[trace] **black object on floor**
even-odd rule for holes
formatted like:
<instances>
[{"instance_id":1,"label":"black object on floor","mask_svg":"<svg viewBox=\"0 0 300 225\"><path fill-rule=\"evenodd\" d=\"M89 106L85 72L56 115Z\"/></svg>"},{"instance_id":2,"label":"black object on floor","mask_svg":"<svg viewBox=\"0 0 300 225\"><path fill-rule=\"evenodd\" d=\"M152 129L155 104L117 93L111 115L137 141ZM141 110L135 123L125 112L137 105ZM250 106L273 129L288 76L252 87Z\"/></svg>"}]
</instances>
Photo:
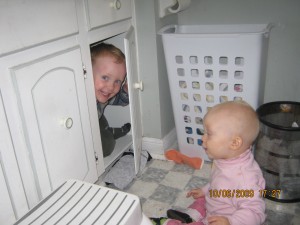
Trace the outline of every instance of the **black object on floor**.
<instances>
[{"instance_id":1,"label":"black object on floor","mask_svg":"<svg viewBox=\"0 0 300 225\"><path fill-rule=\"evenodd\" d=\"M170 209L168 210L167 211L167 216L168 218L178 220L184 223L189 223L193 222L192 218L187 214L176 210Z\"/></svg>"}]
</instances>

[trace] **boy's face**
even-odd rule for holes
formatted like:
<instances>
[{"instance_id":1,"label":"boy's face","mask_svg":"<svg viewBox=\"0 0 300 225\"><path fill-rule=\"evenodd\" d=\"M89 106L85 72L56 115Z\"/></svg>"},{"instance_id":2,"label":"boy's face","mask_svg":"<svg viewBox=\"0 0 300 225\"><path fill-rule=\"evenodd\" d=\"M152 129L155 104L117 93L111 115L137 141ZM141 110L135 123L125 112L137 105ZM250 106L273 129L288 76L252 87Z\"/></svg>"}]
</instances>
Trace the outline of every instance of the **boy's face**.
<instances>
[{"instance_id":1,"label":"boy's face","mask_svg":"<svg viewBox=\"0 0 300 225\"><path fill-rule=\"evenodd\" d=\"M232 134L230 130L227 126L228 124L225 117L220 114L216 115L217 114L207 114L207 115L204 120L204 126L205 130L204 134L202 138L203 143L202 145L206 152L206 153L210 159L227 159L231 157L230 146L231 146L232 138Z\"/></svg>"},{"instance_id":2,"label":"boy's face","mask_svg":"<svg viewBox=\"0 0 300 225\"><path fill-rule=\"evenodd\" d=\"M93 73L94 81L95 93L97 100L101 103L105 103L119 92L123 81L124 81L126 74L126 68L125 63L120 63L118 64L113 56L103 56L96 58L93 64Z\"/></svg>"}]
</instances>

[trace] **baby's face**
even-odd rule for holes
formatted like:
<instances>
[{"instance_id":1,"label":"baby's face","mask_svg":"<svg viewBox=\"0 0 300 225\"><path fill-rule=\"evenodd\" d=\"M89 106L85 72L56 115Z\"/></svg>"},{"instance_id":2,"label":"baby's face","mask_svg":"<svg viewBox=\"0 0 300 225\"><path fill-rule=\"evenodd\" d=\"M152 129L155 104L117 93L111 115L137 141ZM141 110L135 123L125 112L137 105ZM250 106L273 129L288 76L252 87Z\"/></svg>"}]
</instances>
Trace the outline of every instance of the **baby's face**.
<instances>
[{"instance_id":1,"label":"baby's face","mask_svg":"<svg viewBox=\"0 0 300 225\"><path fill-rule=\"evenodd\" d=\"M228 129L227 124L228 126L226 119L223 115L219 114L209 114L205 117L204 122L204 127L205 131L203 136L202 139L203 143L202 145L207 154L210 159L227 159L231 157L230 153L231 153L229 149L232 142L232 133L230 129Z\"/></svg>"},{"instance_id":2,"label":"baby's face","mask_svg":"<svg viewBox=\"0 0 300 225\"><path fill-rule=\"evenodd\" d=\"M119 64L114 61L116 61L114 57L110 56L101 56L103 57L99 57L94 61L93 66L93 73L94 81L95 93L97 100L101 103L105 103L119 92L123 81L124 81L126 74L126 67L124 63L119 63Z\"/></svg>"}]
</instances>

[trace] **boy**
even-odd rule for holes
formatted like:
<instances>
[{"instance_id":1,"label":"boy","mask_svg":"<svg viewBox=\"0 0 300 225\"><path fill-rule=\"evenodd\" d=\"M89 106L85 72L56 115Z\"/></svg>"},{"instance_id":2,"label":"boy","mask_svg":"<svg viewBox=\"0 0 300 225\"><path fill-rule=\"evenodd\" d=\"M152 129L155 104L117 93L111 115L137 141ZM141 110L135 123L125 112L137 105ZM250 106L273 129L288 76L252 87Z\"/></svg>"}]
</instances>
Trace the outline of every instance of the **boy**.
<instances>
[{"instance_id":1,"label":"boy","mask_svg":"<svg viewBox=\"0 0 300 225\"><path fill-rule=\"evenodd\" d=\"M109 104L114 105L121 105L123 106L128 105L129 101L128 94L128 89L126 81L125 82L126 72L125 57L121 50L110 44L102 43L91 48L91 52L93 75L94 81L95 93L97 100L97 106L99 121L101 136L104 157L110 155L114 149L115 145L115 139L116 139L125 135L129 132L131 127L130 123L126 123L120 128L111 128L108 123L104 115L104 111L105 107Z\"/></svg>"}]
</instances>

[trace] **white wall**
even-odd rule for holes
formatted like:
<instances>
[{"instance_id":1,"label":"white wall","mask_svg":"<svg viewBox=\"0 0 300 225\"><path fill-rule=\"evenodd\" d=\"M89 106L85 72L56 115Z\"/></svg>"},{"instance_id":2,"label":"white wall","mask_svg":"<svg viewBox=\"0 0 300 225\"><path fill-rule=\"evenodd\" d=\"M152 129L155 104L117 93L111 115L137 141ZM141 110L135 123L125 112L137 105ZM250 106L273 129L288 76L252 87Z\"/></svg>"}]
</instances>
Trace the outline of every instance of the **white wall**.
<instances>
[{"instance_id":1,"label":"white wall","mask_svg":"<svg viewBox=\"0 0 300 225\"><path fill-rule=\"evenodd\" d=\"M166 24L177 23L177 15L173 16L169 16L161 20L158 15L158 11L157 0L135 0L136 14L136 24L138 48L139 72L140 78L144 83L144 90L141 94L141 98L143 134L146 137L161 139L167 135L174 127L174 121L169 88L165 63L161 39L161 37L157 35L157 31Z\"/></svg>"},{"instance_id":2,"label":"white wall","mask_svg":"<svg viewBox=\"0 0 300 225\"><path fill-rule=\"evenodd\" d=\"M294 101L300 101L300 12L300 0L209 0L192 0L191 6L185 11L180 12L178 16L178 23L182 25L186 24L235 24L268 23L272 22L280 25L272 29L270 37L266 79L264 102L285 100Z\"/></svg>"},{"instance_id":3,"label":"white wall","mask_svg":"<svg viewBox=\"0 0 300 225\"><path fill-rule=\"evenodd\" d=\"M141 95L142 107L142 120L144 132L144 136L161 139L174 127L173 112L171 102L161 38L157 33L160 28L167 24L237 24L268 23L273 22L281 25L272 29L270 37L269 50L266 79L264 102L277 101L281 100L300 101L300 66L298 66L300 57L300 0L192 0L191 5L187 10L181 12L177 15L168 16L162 19L158 17L158 0L134 0L136 9L136 22L140 78L143 80L145 88Z\"/></svg>"}]
</instances>

